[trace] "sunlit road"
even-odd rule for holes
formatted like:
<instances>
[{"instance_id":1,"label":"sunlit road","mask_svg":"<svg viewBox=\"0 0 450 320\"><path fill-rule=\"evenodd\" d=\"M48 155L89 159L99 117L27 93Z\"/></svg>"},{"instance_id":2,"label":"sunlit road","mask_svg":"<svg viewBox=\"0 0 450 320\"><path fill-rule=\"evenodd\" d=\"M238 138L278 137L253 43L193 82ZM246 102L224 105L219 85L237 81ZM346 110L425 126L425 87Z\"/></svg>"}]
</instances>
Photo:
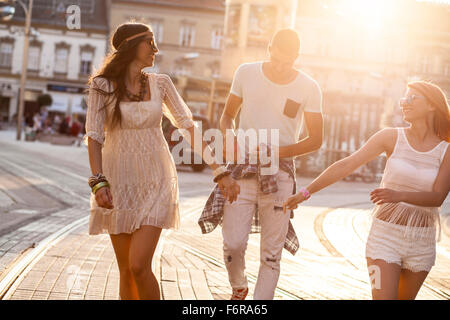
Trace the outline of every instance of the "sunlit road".
<instances>
[{"instance_id":1,"label":"sunlit road","mask_svg":"<svg viewBox=\"0 0 450 320\"><path fill-rule=\"evenodd\" d=\"M88 215L89 188L86 181L90 174L86 147L53 146L47 143L35 143L15 142L13 132L0 132L0 282L24 255L64 227L79 220ZM276 299L370 299L370 286L364 256L364 249L370 221L369 215L372 205L369 200L369 193L377 184L340 182L314 196L296 211L293 223L300 240L301 248L295 257L284 250L279 285L276 295ZM221 228L203 236L196 221L213 185L210 172L194 173L188 168L180 168L179 173L182 223L181 230L164 232L155 267L160 270L159 277L165 298L201 298L228 299L230 291L223 266ZM449 219L444 219L450 211L449 199L442 209L443 238L438 247L436 264L419 294L418 299L448 299L450 295L450 248ZM259 236L251 234L247 254L247 272L249 276L251 296L259 264ZM104 246L114 270L112 249L105 237ZM190 287L196 275L205 286L200 289ZM311 179L298 177L298 185L303 185ZM103 297L116 298L115 293ZM17 284L18 291L26 292ZM206 275L203 283L200 274ZM81 228L87 229L86 225L80 224ZM39 290L33 288L35 296Z\"/></svg>"}]
</instances>

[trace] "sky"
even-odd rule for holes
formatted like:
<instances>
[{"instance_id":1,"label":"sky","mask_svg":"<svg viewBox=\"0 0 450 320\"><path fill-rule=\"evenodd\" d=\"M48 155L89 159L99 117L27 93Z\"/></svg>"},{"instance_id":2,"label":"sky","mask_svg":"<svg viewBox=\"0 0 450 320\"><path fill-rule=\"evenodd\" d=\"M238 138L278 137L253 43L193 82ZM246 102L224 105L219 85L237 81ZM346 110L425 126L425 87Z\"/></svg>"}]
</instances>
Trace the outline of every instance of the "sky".
<instances>
[{"instance_id":1,"label":"sky","mask_svg":"<svg viewBox=\"0 0 450 320\"><path fill-rule=\"evenodd\" d=\"M434 2L438 3L449 4L450 6L450 0L417 0L415 1L422 2Z\"/></svg>"}]
</instances>

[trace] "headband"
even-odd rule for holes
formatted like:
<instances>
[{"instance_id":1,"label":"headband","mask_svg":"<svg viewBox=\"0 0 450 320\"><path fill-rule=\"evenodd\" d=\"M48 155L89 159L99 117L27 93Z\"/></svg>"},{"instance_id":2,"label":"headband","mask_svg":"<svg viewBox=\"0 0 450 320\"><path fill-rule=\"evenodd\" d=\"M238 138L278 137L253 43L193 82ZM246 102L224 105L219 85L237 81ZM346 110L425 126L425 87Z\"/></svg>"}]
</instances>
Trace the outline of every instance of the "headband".
<instances>
[{"instance_id":1,"label":"headband","mask_svg":"<svg viewBox=\"0 0 450 320\"><path fill-rule=\"evenodd\" d=\"M150 31L147 31L140 33L129 37L124 40L125 41L130 41L136 38L146 35L152 36L153 38L153 33Z\"/></svg>"}]
</instances>

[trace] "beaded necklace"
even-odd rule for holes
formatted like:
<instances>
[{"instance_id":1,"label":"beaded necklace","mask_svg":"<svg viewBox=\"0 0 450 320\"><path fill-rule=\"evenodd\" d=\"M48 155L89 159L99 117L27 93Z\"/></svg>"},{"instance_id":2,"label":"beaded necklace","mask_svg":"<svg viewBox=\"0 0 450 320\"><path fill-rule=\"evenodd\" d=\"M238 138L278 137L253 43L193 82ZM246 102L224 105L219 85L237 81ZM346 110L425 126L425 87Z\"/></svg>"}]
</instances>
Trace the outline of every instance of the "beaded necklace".
<instances>
[{"instance_id":1,"label":"beaded necklace","mask_svg":"<svg viewBox=\"0 0 450 320\"><path fill-rule=\"evenodd\" d=\"M140 83L140 87L139 94L137 95L129 91L127 87L126 90L126 95L129 100L130 98L130 101L143 101L146 93L147 78L145 74L143 73L141 73Z\"/></svg>"}]
</instances>

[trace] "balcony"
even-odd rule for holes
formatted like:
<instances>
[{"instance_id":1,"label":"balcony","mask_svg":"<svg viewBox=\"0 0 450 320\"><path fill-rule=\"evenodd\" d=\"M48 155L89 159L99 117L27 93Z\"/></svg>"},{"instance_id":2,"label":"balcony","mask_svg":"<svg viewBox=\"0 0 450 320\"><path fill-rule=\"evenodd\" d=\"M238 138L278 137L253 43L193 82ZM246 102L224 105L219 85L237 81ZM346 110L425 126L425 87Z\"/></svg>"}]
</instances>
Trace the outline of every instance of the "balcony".
<instances>
[{"instance_id":1,"label":"balcony","mask_svg":"<svg viewBox=\"0 0 450 320\"><path fill-rule=\"evenodd\" d=\"M67 78L67 72L60 72L55 71L53 72L53 76L55 79L62 80L66 80Z\"/></svg>"}]
</instances>

